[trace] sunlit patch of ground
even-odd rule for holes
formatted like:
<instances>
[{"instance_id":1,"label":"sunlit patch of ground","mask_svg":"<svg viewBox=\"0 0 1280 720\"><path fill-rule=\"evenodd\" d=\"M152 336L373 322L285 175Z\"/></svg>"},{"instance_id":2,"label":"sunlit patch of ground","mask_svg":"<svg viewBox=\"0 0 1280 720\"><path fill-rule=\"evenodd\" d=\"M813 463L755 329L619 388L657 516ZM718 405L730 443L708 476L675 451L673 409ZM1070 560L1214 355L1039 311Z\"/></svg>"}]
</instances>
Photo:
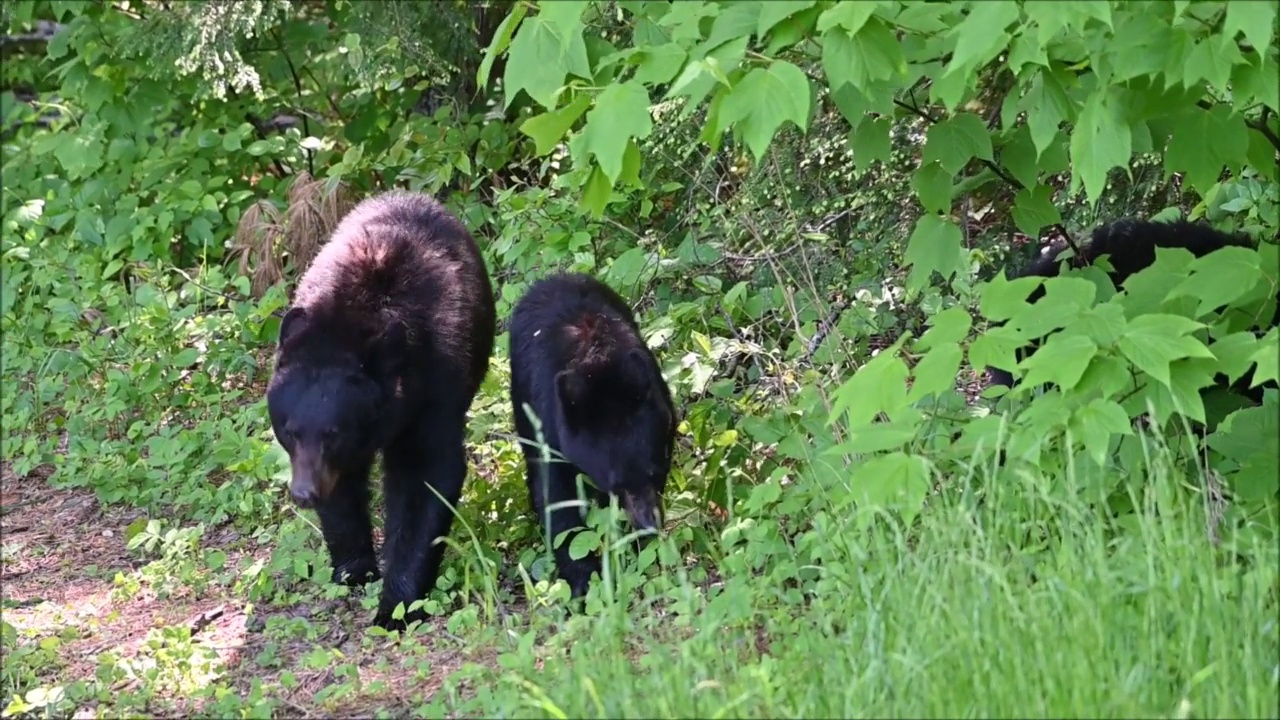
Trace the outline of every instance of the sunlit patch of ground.
<instances>
[{"instance_id":1,"label":"sunlit patch of ground","mask_svg":"<svg viewBox=\"0 0 1280 720\"><path fill-rule=\"evenodd\" d=\"M126 527L145 513L133 508L102 508L90 491L52 489L42 471L20 478L4 462L0 494L3 561L0 565L0 589L4 618L25 638L61 637L56 660L36 673L48 686L100 682L104 658L117 669L108 696L144 692L145 707L127 706L130 712L181 714L201 711L204 700L191 700L193 677L247 699L256 681L275 716L302 717L369 716L380 710L400 717L431 701L450 675L466 663L494 664L494 649L472 646L446 629L447 617L434 618L413 637L398 641L365 635L372 613L360 606L360 593L335 601L307 594L293 605L252 604L236 594L231 582L211 581L200 589L177 584L162 598L146 582L116 583L116 576L136 579L145 563L126 550ZM246 549L247 541L233 532L213 530L207 533L201 547L223 549L229 571L269 559L270 547ZM171 642L185 643L181 652L200 656L199 671L185 670L184 679L153 683L145 678L165 661ZM117 709L90 705L75 713L82 717L116 714ZM186 627L189 642L162 632Z\"/></svg>"}]
</instances>

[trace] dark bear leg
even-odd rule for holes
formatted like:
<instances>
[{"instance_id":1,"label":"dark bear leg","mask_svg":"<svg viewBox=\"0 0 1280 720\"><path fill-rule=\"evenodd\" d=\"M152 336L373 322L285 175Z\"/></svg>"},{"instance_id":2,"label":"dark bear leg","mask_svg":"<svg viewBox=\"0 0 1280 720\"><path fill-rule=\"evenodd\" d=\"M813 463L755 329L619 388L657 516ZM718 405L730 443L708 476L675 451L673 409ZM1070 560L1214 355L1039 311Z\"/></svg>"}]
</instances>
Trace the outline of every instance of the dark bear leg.
<instances>
[{"instance_id":1,"label":"dark bear leg","mask_svg":"<svg viewBox=\"0 0 1280 720\"><path fill-rule=\"evenodd\" d=\"M333 568L332 582L354 586L377 580L380 576L373 543L371 519L369 513L368 466L362 470L343 473L330 496L316 506L316 511Z\"/></svg>"},{"instance_id":2,"label":"dark bear leg","mask_svg":"<svg viewBox=\"0 0 1280 720\"><path fill-rule=\"evenodd\" d=\"M384 453L384 472L386 512L384 556L386 560L383 590L375 623L387 629L403 629L410 621L426 619L421 611L407 611L410 604L423 597L434 587L445 547L444 543L435 540L448 535L453 521L453 510L440 501L428 483L451 505L457 507L466 473L466 460L464 444L465 415L453 413L442 414L437 410L394 442ZM398 603L404 603L407 610L402 622L393 620L392 615Z\"/></svg>"},{"instance_id":3,"label":"dark bear leg","mask_svg":"<svg viewBox=\"0 0 1280 720\"><path fill-rule=\"evenodd\" d=\"M582 527L586 508L581 503L589 500L594 494L588 485L584 498L579 498L576 477L579 472L577 467L560 459L553 458L547 463L543 462L538 447L528 447L525 452L527 479L536 519L549 545L553 545L557 537L567 530ZM586 595L591 574L600 572L601 562L598 553L593 552L578 560L572 559L568 550L574 535L570 534L553 550L558 573L570 587L572 597L577 598ZM547 515L550 507L549 534Z\"/></svg>"}]
</instances>

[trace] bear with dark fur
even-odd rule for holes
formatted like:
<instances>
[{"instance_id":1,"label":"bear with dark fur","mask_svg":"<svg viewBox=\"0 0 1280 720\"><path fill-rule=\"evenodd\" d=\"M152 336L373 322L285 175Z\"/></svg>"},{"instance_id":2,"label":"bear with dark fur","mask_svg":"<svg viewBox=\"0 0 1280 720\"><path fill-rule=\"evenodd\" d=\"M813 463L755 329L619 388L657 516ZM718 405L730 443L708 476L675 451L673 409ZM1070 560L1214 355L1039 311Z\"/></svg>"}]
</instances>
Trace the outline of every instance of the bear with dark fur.
<instances>
[{"instance_id":1,"label":"bear with dark fur","mask_svg":"<svg viewBox=\"0 0 1280 720\"><path fill-rule=\"evenodd\" d=\"M1221 232L1205 224L1188 222L1183 220L1167 223L1134 219L1125 219L1097 228L1088 241L1079 247L1079 255L1067 261L1072 267L1084 267L1106 254L1113 269L1107 275L1118 290L1127 278L1155 263L1157 248L1183 248L1198 258L1228 246L1252 246L1246 239ZM1065 243L1059 243L1045 250L1021 272L1010 278L1038 276L1047 278L1059 276L1061 264L1057 257L1066 247ZM1253 372L1249 372L1230 386L1232 390L1260 403L1262 399L1262 388L1248 388ZM1013 387L1013 375L1005 370L988 367L990 385ZM1044 287L1040 286L1028 296L1028 302L1035 302L1044 296ZM1020 355L1021 359L1034 351L1037 343L1032 343ZM1280 303L1271 324L1280 324Z\"/></svg>"},{"instance_id":2,"label":"bear with dark fur","mask_svg":"<svg viewBox=\"0 0 1280 720\"><path fill-rule=\"evenodd\" d=\"M510 323L511 395L515 424L526 462L526 479L537 520L552 544L562 532L581 527L584 508L578 502L576 474L585 474L596 488L586 487L592 499L604 507L616 495L635 529L659 530L662 521L663 495L671 464L676 422L674 403L656 360L644 342L630 308L612 289L591 277L579 274L560 274L537 281L516 305ZM585 595L591 574L600 570L600 560L596 553L575 561L570 557L568 537L554 552L559 576L567 582L574 598ZM536 428L526 412L526 404L541 423L542 440L550 449L550 461L545 463Z\"/></svg>"},{"instance_id":3,"label":"bear with dark fur","mask_svg":"<svg viewBox=\"0 0 1280 720\"><path fill-rule=\"evenodd\" d=\"M334 581L355 585L385 577L375 624L390 629L404 626L391 618L398 602L408 606L434 587L453 511L432 492L432 487L452 506L459 500L466 471L464 447L466 413L485 375L494 344L495 312L492 290L480 252L467 229L432 198L421 194L390 192L362 201L343 219L299 283L293 303L281 322L274 372L267 390L269 416L277 439L288 452L292 464L291 496L298 507L315 509L332 562ZM372 536L369 483L372 462L381 452L386 513L383 574L379 572ZM421 617L409 612L404 623Z\"/></svg>"}]
</instances>

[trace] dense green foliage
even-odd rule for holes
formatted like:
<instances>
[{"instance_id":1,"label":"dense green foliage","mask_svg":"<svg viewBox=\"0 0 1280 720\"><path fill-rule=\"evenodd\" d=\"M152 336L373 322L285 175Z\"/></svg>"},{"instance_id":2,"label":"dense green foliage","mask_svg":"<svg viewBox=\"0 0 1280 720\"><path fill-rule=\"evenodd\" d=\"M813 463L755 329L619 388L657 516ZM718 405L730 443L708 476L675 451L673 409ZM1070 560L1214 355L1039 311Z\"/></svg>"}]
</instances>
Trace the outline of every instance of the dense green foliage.
<instances>
[{"instance_id":1,"label":"dense green foliage","mask_svg":"<svg viewBox=\"0 0 1280 720\"><path fill-rule=\"evenodd\" d=\"M1280 281L1280 55L1273 2L936 2L799 0L440 3L269 0L189 3L40 1L4 4L2 259L3 441L6 473L139 511L119 542L139 560L108 578L118 601L221 593L252 617L259 650L231 672L184 625L156 628L133 654L97 650L95 675L68 676L59 656L95 631L15 620L6 594L0 698L12 712L172 713L192 703L217 716L298 715L299 677L327 672L323 691L305 694L307 711L556 716L1149 715L1275 717L1280 679L1280 394L1270 389L1261 407L1208 391L1215 373L1278 380L1280 331L1269 327ZM474 230L494 279L501 320L531 281L556 268L595 273L633 302L683 412L664 539L636 557L616 551L582 618L564 618L566 596L530 516L506 393L505 336L470 417L472 471L440 583L425 605L439 620L398 641L365 628L377 593L331 587L318 529L287 503L288 461L271 436L262 393L288 288L353 198L394 186L436 193ZM1200 218L1261 243L1200 259L1173 250L1118 289L1094 268L1044 282L1048 303L1025 302L1040 280L1006 280L1043 235L1082 241L1096 225L1127 216ZM391 697L301 606L343 615L359 651L393 664L387 675L416 688ZM1029 380L1006 397L976 396L973 372L1004 366ZM598 511L576 547L619 545L615 517ZM471 647L470 664L446 676L428 660L443 647ZM1035 338L1043 349L1019 367L1013 352ZM48 41L27 36L60 22ZM288 643L308 648L282 661Z\"/></svg>"}]
</instances>

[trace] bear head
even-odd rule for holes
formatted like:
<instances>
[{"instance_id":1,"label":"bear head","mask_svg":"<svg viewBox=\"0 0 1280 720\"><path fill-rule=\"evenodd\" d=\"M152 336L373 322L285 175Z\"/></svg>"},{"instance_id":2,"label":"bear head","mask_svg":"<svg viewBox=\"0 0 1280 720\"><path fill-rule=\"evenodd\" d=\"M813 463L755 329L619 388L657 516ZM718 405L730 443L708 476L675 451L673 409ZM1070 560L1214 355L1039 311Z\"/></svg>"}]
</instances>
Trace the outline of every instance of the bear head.
<instances>
[{"instance_id":1,"label":"bear head","mask_svg":"<svg viewBox=\"0 0 1280 720\"><path fill-rule=\"evenodd\" d=\"M403 326L397 323L371 341L360 341L357 333L339 332L346 325L296 306L286 313L280 328L276 366L267 391L268 414L277 439L289 454L292 468L290 496L301 509L313 508L332 494L342 473L366 468L384 441L378 430L386 425L404 342Z\"/></svg>"},{"instance_id":2,"label":"bear head","mask_svg":"<svg viewBox=\"0 0 1280 720\"><path fill-rule=\"evenodd\" d=\"M635 347L623 351L603 362L572 366L555 374L555 389L559 406L560 451L601 489L618 496L635 529L658 530L663 522L662 496L670 469L675 435L675 416L665 384L651 357L643 350Z\"/></svg>"}]
</instances>

